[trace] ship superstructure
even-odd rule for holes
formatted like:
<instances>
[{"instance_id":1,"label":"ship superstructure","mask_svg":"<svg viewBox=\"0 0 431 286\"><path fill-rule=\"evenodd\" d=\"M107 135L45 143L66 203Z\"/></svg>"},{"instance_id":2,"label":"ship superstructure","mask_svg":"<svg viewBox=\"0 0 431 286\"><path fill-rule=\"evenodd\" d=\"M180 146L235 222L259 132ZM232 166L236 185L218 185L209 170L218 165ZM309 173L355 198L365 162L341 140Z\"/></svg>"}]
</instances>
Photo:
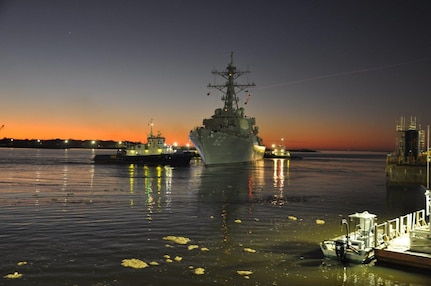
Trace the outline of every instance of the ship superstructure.
<instances>
[{"instance_id":1,"label":"ship superstructure","mask_svg":"<svg viewBox=\"0 0 431 286\"><path fill-rule=\"evenodd\" d=\"M128 144L123 148L117 150L117 154L99 154L95 155L94 160L95 163L100 163L131 164L154 165L162 165L179 166L188 165L194 156L194 153L188 151L178 150L174 149L171 145L166 144L165 136L164 138L159 131L155 136L153 130L153 123L151 120L150 127L151 125L150 133L147 137L147 144L137 143L132 143Z\"/></svg>"},{"instance_id":2,"label":"ship superstructure","mask_svg":"<svg viewBox=\"0 0 431 286\"><path fill-rule=\"evenodd\" d=\"M394 151L387 155L386 166L386 181L387 185L425 185L430 172L427 168L427 159L430 154L425 145L425 133L415 116L410 118L410 120L406 120L403 116L396 125L396 147Z\"/></svg>"},{"instance_id":3,"label":"ship superstructure","mask_svg":"<svg viewBox=\"0 0 431 286\"><path fill-rule=\"evenodd\" d=\"M226 81L225 84L209 84L208 88L218 89L223 95L221 99L224 103L223 108L217 108L211 118L203 119L203 126L198 127L191 131L189 137L199 153L203 161L206 165L227 164L232 163L249 162L262 159L265 151L265 148L260 137L258 137L258 128L256 124L255 118L246 116L243 107L239 107L239 99L236 93L255 86L255 83L237 84L236 79L245 74L249 74L249 71L239 71L233 64L233 54L232 52L230 62L224 71L213 70L212 74L223 77Z\"/></svg>"},{"instance_id":4,"label":"ship superstructure","mask_svg":"<svg viewBox=\"0 0 431 286\"><path fill-rule=\"evenodd\" d=\"M171 145L166 144L166 140L159 131L155 136L153 132L153 123L152 121L149 123L150 127L150 132L147 138L147 144L133 144L129 146L124 151L126 152L125 156L136 156L153 155L168 154L172 154L176 152Z\"/></svg>"},{"instance_id":5,"label":"ship superstructure","mask_svg":"<svg viewBox=\"0 0 431 286\"><path fill-rule=\"evenodd\" d=\"M392 163L403 164L424 164L426 159L424 155L425 150L425 133L421 126L418 122L417 118L412 116L409 121L405 117L401 117L399 122L397 122L396 127L397 136L396 139L396 147L394 151L391 156Z\"/></svg>"}]
</instances>

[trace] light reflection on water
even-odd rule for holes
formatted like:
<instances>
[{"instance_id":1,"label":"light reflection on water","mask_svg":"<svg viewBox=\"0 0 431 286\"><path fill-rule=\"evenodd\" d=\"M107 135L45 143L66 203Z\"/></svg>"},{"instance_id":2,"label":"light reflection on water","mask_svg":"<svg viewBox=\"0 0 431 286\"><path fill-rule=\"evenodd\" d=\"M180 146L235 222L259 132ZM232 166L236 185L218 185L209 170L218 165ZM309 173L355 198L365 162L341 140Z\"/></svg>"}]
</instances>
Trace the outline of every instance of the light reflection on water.
<instances>
[{"instance_id":1,"label":"light reflection on water","mask_svg":"<svg viewBox=\"0 0 431 286\"><path fill-rule=\"evenodd\" d=\"M0 266L2 276L17 271L25 276L12 282L2 278L1 285L92 285L232 285L428 285L429 275L387 268L376 265L342 265L337 262L323 259L318 246L319 241L341 234L340 218L353 212L367 210L385 219L414 210L423 203L420 191L400 189L386 190L384 179L384 154L339 154L327 153L305 154L303 160L264 160L251 164L217 167L205 167L199 162L192 162L191 167L181 168L164 167L93 165L91 159L99 150L62 150L0 149L0 214L2 221L0 232L2 260ZM167 234L189 237L192 243L206 248L210 251L193 250L162 240ZM147 262L157 261L160 265L142 269L132 269L121 266L121 261L126 258L138 258ZM190 267L205 267L205 275L195 275ZM235 272L239 270L253 271L248 280ZM165 255L182 257L181 261L166 262ZM326 220L324 225L316 225L316 219ZM26 261L28 265L16 266L19 261ZM257 251L247 253L246 248Z\"/></svg>"}]
</instances>

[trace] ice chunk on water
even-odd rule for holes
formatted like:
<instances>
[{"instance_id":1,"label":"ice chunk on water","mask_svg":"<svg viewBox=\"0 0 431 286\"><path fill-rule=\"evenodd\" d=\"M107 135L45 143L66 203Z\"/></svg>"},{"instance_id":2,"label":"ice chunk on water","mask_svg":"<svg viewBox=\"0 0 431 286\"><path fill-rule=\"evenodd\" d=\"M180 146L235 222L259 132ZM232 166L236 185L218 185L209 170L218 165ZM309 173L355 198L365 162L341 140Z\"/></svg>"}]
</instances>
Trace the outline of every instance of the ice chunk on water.
<instances>
[{"instance_id":1,"label":"ice chunk on water","mask_svg":"<svg viewBox=\"0 0 431 286\"><path fill-rule=\"evenodd\" d=\"M190 239L186 237L176 236L167 236L162 238L165 240L172 241L178 244L187 244L189 241L190 243Z\"/></svg>"},{"instance_id":2,"label":"ice chunk on water","mask_svg":"<svg viewBox=\"0 0 431 286\"><path fill-rule=\"evenodd\" d=\"M14 274L8 274L4 276L4 278L11 279L17 279L22 277L23 275L23 274L16 272L12 273Z\"/></svg>"},{"instance_id":3,"label":"ice chunk on water","mask_svg":"<svg viewBox=\"0 0 431 286\"><path fill-rule=\"evenodd\" d=\"M197 275L203 275L205 271L205 269L200 267L199 267L195 269L194 268L194 273Z\"/></svg>"},{"instance_id":4,"label":"ice chunk on water","mask_svg":"<svg viewBox=\"0 0 431 286\"><path fill-rule=\"evenodd\" d=\"M133 258L131 259L123 259L121 265L125 267L129 267L137 269L145 268L148 267L148 264L140 259Z\"/></svg>"}]
</instances>

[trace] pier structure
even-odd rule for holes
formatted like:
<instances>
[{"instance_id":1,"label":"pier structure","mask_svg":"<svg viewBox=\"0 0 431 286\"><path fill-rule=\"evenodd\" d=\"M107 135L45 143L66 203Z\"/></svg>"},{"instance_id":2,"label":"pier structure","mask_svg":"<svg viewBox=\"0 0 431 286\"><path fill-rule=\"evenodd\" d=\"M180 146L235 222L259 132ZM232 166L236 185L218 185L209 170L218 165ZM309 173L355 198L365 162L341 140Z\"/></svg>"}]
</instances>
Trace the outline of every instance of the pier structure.
<instances>
[{"instance_id":1,"label":"pier structure","mask_svg":"<svg viewBox=\"0 0 431 286\"><path fill-rule=\"evenodd\" d=\"M431 229L430 225L431 217L431 210L430 191L426 190L425 194L426 200L426 208L421 210L416 211L385 222L380 224L375 224L374 232L375 238L375 245L374 252L377 263L381 263L400 266L406 266L421 269L431 270Z\"/></svg>"},{"instance_id":2,"label":"pier structure","mask_svg":"<svg viewBox=\"0 0 431 286\"><path fill-rule=\"evenodd\" d=\"M417 118L412 116L408 122L405 117L401 117L399 122L397 122L396 127L397 136L396 137L396 147L392 155L393 161L399 164L406 164L423 163L423 158L422 154L425 150L425 133L421 126L418 122Z\"/></svg>"},{"instance_id":3,"label":"pier structure","mask_svg":"<svg viewBox=\"0 0 431 286\"><path fill-rule=\"evenodd\" d=\"M425 185L428 174L426 167L427 157L427 150L425 144L425 133L418 121L417 118L412 116L408 121L405 117L401 117L400 120L396 125L396 133L395 150L391 153L387 155L386 164L386 183L389 185Z\"/></svg>"}]
</instances>

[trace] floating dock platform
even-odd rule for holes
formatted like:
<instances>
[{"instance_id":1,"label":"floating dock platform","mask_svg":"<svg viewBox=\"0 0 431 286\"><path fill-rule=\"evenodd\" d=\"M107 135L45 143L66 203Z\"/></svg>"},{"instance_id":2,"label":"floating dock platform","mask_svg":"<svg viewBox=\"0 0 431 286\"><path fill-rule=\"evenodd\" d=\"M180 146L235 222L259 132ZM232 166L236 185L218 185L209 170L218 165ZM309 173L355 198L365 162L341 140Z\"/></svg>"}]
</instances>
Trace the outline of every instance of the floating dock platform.
<instances>
[{"instance_id":1,"label":"floating dock platform","mask_svg":"<svg viewBox=\"0 0 431 286\"><path fill-rule=\"evenodd\" d=\"M376 224L374 232L376 243L374 250L375 258L378 263L382 263L390 265L410 267L423 270L431 270L431 236L430 221L427 222L427 216L430 216L430 198L429 193L428 189L425 193L426 197L427 205L426 209L420 210L380 224Z\"/></svg>"},{"instance_id":2,"label":"floating dock platform","mask_svg":"<svg viewBox=\"0 0 431 286\"><path fill-rule=\"evenodd\" d=\"M426 253L412 252L407 249L409 248L404 249L390 246L389 247L383 248L379 247L374 249L374 253L377 263L383 263L392 265L412 267L418 269L431 270L431 255Z\"/></svg>"},{"instance_id":3,"label":"floating dock platform","mask_svg":"<svg viewBox=\"0 0 431 286\"><path fill-rule=\"evenodd\" d=\"M417 185L417 186L426 184L427 176L427 168L425 164L401 164L391 163L389 155L388 157L386 167L386 183L388 186L407 185Z\"/></svg>"}]
</instances>

